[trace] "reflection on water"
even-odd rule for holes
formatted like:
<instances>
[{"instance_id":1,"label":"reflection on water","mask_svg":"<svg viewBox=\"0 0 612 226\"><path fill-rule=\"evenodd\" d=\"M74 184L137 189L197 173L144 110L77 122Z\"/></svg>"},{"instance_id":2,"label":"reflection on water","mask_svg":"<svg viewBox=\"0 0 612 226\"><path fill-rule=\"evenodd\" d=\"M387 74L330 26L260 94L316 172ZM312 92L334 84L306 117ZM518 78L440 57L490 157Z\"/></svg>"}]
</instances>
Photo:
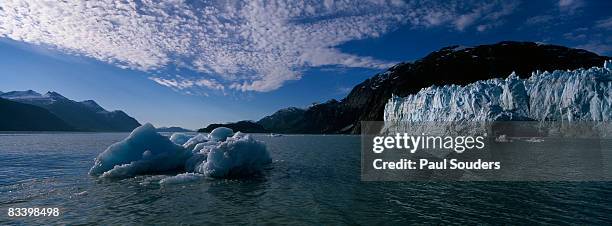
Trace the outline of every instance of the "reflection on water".
<instances>
[{"instance_id":1,"label":"reflection on water","mask_svg":"<svg viewBox=\"0 0 612 226\"><path fill-rule=\"evenodd\" d=\"M0 225L12 223L47 224L51 223L82 224L163 224L168 223L203 224L207 223L242 224L274 223L279 224L393 224L397 223L530 224L541 223L564 224L606 224L612 221L612 183L608 182L435 182L360 182L360 138L355 136L256 136L268 144L274 162L263 174L254 178L238 180L204 179L196 182L161 186L158 182L167 175L142 176L123 180L100 180L86 175L95 156L110 144L124 138L128 134L112 133L38 133L34 134L4 134L0 136ZM9 207L61 207L61 217L7 218L5 213Z\"/></svg>"}]
</instances>

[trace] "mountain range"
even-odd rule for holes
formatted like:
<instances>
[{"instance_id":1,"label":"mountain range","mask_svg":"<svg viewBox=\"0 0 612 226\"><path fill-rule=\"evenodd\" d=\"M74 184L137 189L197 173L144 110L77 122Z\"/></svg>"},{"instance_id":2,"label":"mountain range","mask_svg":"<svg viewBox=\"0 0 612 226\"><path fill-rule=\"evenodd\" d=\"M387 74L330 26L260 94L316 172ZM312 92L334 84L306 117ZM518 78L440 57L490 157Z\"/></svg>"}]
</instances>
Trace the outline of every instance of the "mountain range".
<instances>
[{"instance_id":1,"label":"mountain range","mask_svg":"<svg viewBox=\"0 0 612 226\"><path fill-rule=\"evenodd\" d=\"M49 92L41 94L31 90L25 91L13 91L4 93L0 93L0 108L3 115L0 125L0 130L33 131L106 131L110 132L121 131L130 131L139 126L139 122L122 111L108 111L92 100L87 100L79 102L69 99L56 92Z\"/></svg>"},{"instance_id":2,"label":"mountain range","mask_svg":"<svg viewBox=\"0 0 612 226\"><path fill-rule=\"evenodd\" d=\"M262 125L252 121L248 121L244 120L246 121L239 121L234 123L218 124L211 124L204 128L199 129L197 132L202 132L209 133L216 128L221 127L226 127L231 129L234 131L238 131L246 133L266 133L270 131L266 130Z\"/></svg>"},{"instance_id":3,"label":"mountain range","mask_svg":"<svg viewBox=\"0 0 612 226\"><path fill-rule=\"evenodd\" d=\"M156 131L159 132L194 132L194 131L180 127L173 126L171 127L162 127L156 128Z\"/></svg>"},{"instance_id":4,"label":"mountain range","mask_svg":"<svg viewBox=\"0 0 612 226\"><path fill-rule=\"evenodd\" d=\"M27 104L24 104L0 98L0 131L72 131L76 129L71 126L47 110L43 108Z\"/></svg>"},{"instance_id":5,"label":"mountain range","mask_svg":"<svg viewBox=\"0 0 612 226\"><path fill-rule=\"evenodd\" d=\"M435 86L453 85L465 85L479 81L497 78L504 78L514 72L517 77L524 79L529 77L533 71L574 70L580 68L588 68L602 65L604 61L611 59L585 50L570 48L562 46L529 42L504 41L494 44L471 47L453 46L446 47L431 53L416 61L399 63L386 71L375 75L354 87L348 95L341 100L332 100L303 109L293 107L280 110L259 120L257 124L261 125L268 131L276 133L309 133L313 134L330 133L360 133L360 121L383 121L384 109L389 99L394 95L401 97L415 94L424 88Z\"/></svg>"}]
</instances>

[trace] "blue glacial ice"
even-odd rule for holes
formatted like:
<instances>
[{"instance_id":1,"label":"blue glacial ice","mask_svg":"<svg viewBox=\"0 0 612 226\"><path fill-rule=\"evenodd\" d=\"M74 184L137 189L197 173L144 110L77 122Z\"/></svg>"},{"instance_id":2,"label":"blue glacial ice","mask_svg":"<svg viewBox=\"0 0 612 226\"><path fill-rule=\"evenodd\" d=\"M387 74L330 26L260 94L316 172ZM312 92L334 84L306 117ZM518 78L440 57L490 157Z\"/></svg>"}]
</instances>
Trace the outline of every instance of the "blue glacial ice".
<instances>
[{"instance_id":1,"label":"blue glacial ice","mask_svg":"<svg viewBox=\"0 0 612 226\"><path fill-rule=\"evenodd\" d=\"M566 71L540 72L534 72L529 79L521 79L513 73L505 79L493 79L480 81L464 86L455 85L439 86L434 86L422 89L418 93L404 97L393 96L385 106L384 115L384 121L397 122L403 121L416 122L436 121L440 122L459 121L500 121L515 120L522 121L526 120L545 121L612 121L612 61L606 61L603 67L596 67Z\"/></svg>"},{"instance_id":2,"label":"blue glacial ice","mask_svg":"<svg viewBox=\"0 0 612 226\"><path fill-rule=\"evenodd\" d=\"M271 163L271 159L265 144L254 139L249 135L238 132L234 134L232 130L227 128L216 128L210 135L200 134L183 142L188 137L181 135L173 134L170 139L157 133L152 125L148 123L137 128L125 139L110 146L95 159L94 165L90 170L90 175L106 178L129 178L137 175L176 172L186 172L175 176L164 179L163 183L173 183L183 181L192 181L200 177L213 177L217 178L246 176L258 173L263 169L265 165Z\"/></svg>"},{"instance_id":3,"label":"blue glacial ice","mask_svg":"<svg viewBox=\"0 0 612 226\"><path fill-rule=\"evenodd\" d=\"M211 131L211 132L209 135L210 139L214 141L224 141L229 137L233 136L234 132L230 129L225 127L218 127Z\"/></svg>"},{"instance_id":4,"label":"blue glacial ice","mask_svg":"<svg viewBox=\"0 0 612 226\"><path fill-rule=\"evenodd\" d=\"M182 147L173 143L166 137L157 133L155 129L151 124L147 123L133 130L127 138L110 146L95 159L94 165L90 170L90 175L99 175L102 177L130 177L141 174L178 170L184 168L184 163L192 154Z\"/></svg>"},{"instance_id":5,"label":"blue glacial ice","mask_svg":"<svg viewBox=\"0 0 612 226\"><path fill-rule=\"evenodd\" d=\"M192 138L192 136L182 133L173 133L170 138L171 139L169 140L178 145L182 145L186 143L188 140Z\"/></svg>"},{"instance_id":6,"label":"blue glacial ice","mask_svg":"<svg viewBox=\"0 0 612 226\"><path fill-rule=\"evenodd\" d=\"M241 133L237 133L233 136L228 138L220 144L204 151L207 156L207 160L195 167L195 171L211 177L236 177L242 175L249 175L255 173L263 168L267 164L271 163L271 158L264 143L254 139L249 135L245 135Z\"/></svg>"},{"instance_id":7,"label":"blue glacial ice","mask_svg":"<svg viewBox=\"0 0 612 226\"><path fill-rule=\"evenodd\" d=\"M205 134L199 134L189 139L188 141L183 144L183 148L184 147L190 150L193 150L197 144L198 145L200 143L206 142L210 140L209 135Z\"/></svg>"}]
</instances>

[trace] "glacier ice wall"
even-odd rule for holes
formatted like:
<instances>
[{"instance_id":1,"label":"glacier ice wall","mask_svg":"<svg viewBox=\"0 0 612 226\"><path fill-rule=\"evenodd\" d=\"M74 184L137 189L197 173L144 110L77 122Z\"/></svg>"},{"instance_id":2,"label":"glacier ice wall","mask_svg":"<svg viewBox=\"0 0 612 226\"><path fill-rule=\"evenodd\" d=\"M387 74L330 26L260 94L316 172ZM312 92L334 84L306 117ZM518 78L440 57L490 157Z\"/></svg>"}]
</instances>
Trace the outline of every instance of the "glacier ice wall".
<instances>
[{"instance_id":1,"label":"glacier ice wall","mask_svg":"<svg viewBox=\"0 0 612 226\"><path fill-rule=\"evenodd\" d=\"M384 121L405 121L412 122L435 121L498 121L502 120L571 121L610 121L612 117L612 61L606 61L603 67L594 67L587 69L580 69L569 71L533 72L531 77L527 79L521 79L513 73L507 79L495 79L480 81L464 86L455 85L439 86L434 86L422 89L418 93L404 97L392 96L384 108Z\"/></svg>"}]
</instances>

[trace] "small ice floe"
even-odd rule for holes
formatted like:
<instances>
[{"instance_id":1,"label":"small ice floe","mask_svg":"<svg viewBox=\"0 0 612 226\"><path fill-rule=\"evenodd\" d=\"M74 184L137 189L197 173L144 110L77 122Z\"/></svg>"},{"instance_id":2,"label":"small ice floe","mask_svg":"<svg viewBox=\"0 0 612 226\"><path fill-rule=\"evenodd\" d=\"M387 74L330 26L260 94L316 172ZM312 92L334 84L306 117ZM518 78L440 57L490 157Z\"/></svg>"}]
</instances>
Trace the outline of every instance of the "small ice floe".
<instances>
[{"instance_id":1,"label":"small ice floe","mask_svg":"<svg viewBox=\"0 0 612 226\"><path fill-rule=\"evenodd\" d=\"M496 142L511 142L507 137L505 134L501 134L503 135L500 135L497 137L495 139Z\"/></svg>"},{"instance_id":2,"label":"small ice floe","mask_svg":"<svg viewBox=\"0 0 612 226\"><path fill-rule=\"evenodd\" d=\"M83 192L74 193L75 196L84 196L88 194L88 192L86 191L81 191Z\"/></svg>"},{"instance_id":3,"label":"small ice floe","mask_svg":"<svg viewBox=\"0 0 612 226\"><path fill-rule=\"evenodd\" d=\"M532 137L530 138L525 140L526 142L535 143L543 142L545 140L542 138L536 137Z\"/></svg>"},{"instance_id":4,"label":"small ice floe","mask_svg":"<svg viewBox=\"0 0 612 226\"><path fill-rule=\"evenodd\" d=\"M181 173L183 174L174 175L176 176L167 177L159 181L159 184L164 185L176 184L180 184L197 181L203 179L204 175L203 174L193 173Z\"/></svg>"}]
</instances>

